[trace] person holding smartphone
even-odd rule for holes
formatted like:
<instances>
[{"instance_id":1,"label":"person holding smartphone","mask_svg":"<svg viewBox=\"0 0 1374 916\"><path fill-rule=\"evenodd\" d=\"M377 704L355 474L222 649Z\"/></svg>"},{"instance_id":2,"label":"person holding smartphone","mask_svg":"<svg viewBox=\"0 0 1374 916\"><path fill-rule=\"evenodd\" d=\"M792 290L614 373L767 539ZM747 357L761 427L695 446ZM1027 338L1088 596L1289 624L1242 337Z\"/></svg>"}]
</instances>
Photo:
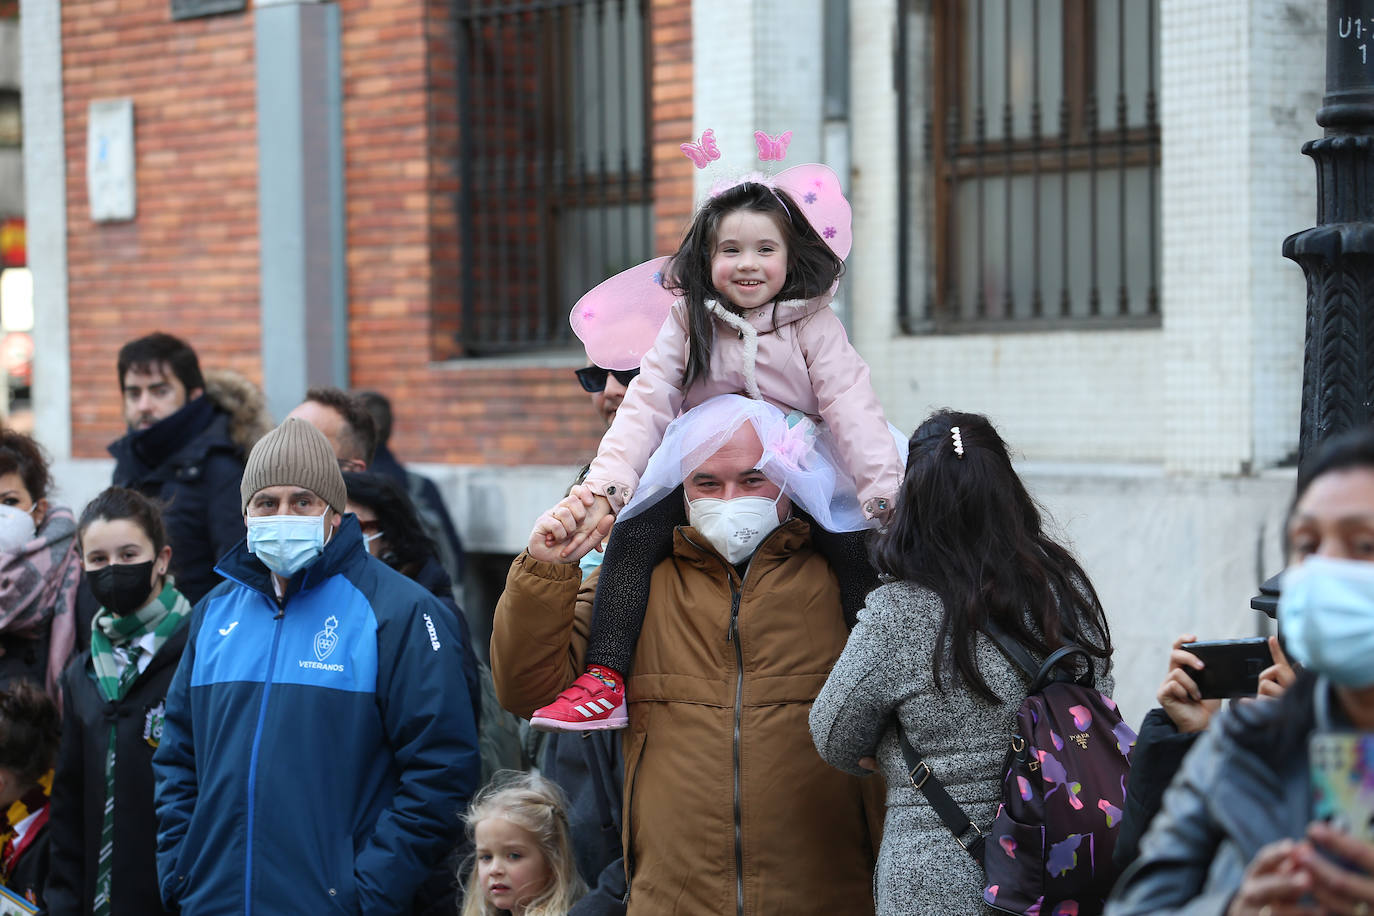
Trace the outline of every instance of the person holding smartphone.
<instances>
[{"instance_id":1,"label":"person holding smartphone","mask_svg":"<svg viewBox=\"0 0 1374 916\"><path fill-rule=\"evenodd\" d=\"M1309 742L1313 735L1340 732L1374 733L1374 429L1361 429L1325 443L1300 470L1296 494L1285 531L1288 559L1279 607L1279 626L1288 654L1303 667L1275 702L1234 704L1221 712L1205 704L1189 669L1198 670L1196 656L1175 644L1169 675L1159 691L1162 707L1180 733L1202 731L1174 778L1159 813L1140 844L1140 856L1118 883L1106 912L1111 916L1174 913L1224 913L1228 916L1289 916L1295 914L1366 916L1374 912L1374 837L1343 831L1313 818ZM1275 673L1264 693L1274 693L1288 677Z\"/></svg>"},{"instance_id":2,"label":"person holding smartphone","mask_svg":"<svg viewBox=\"0 0 1374 916\"><path fill-rule=\"evenodd\" d=\"M1198 672L1208 670L1205 661L1187 647L1199 640L1195 634L1183 634L1176 639L1171 648L1167 675L1156 693L1159 706L1147 713L1138 731L1127 790L1123 817L1112 860L1119 870L1124 870L1139 855L1140 841L1162 804L1163 795L1187 753L1221 707L1222 699L1214 695L1228 690L1204 691ZM1277 698L1293 683L1296 673L1284 654L1276 636L1270 636L1262 644L1270 662L1247 692L1254 696Z\"/></svg>"}]
</instances>

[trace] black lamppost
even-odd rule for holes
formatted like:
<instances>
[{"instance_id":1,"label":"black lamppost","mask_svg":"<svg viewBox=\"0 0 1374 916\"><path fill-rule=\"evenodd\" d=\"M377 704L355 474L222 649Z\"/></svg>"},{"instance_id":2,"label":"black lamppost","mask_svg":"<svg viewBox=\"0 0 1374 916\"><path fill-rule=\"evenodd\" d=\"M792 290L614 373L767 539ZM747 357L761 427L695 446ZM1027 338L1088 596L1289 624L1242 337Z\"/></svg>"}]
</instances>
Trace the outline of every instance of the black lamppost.
<instances>
[{"instance_id":1,"label":"black lamppost","mask_svg":"<svg viewBox=\"0 0 1374 916\"><path fill-rule=\"evenodd\" d=\"M1325 135L1305 144L1302 151L1316 163L1318 192L1317 226L1286 238L1282 253L1302 266L1308 287L1299 449L1299 462L1312 447L1329 436L1374 421L1374 0L1328 0L1325 94L1316 118ZM1277 575L1265 582L1251 606L1274 615L1277 603Z\"/></svg>"}]
</instances>

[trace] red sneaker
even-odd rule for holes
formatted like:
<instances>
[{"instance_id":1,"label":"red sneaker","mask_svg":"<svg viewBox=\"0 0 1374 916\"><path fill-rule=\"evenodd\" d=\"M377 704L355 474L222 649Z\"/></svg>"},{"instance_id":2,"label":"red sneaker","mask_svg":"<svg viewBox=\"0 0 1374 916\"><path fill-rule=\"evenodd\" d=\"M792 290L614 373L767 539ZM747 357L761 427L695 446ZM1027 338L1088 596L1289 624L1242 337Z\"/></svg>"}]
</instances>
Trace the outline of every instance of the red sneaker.
<instances>
[{"instance_id":1,"label":"red sneaker","mask_svg":"<svg viewBox=\"0 0 1374 916\"><path fill-rule=\"evenodd\" d=\"M621 729L627 727L628 723L623 682L618 676L593 666L583 674L552 703L535 711L530 721L533 728L544 731L568 732Z\"/></svg>"}]
</instances>

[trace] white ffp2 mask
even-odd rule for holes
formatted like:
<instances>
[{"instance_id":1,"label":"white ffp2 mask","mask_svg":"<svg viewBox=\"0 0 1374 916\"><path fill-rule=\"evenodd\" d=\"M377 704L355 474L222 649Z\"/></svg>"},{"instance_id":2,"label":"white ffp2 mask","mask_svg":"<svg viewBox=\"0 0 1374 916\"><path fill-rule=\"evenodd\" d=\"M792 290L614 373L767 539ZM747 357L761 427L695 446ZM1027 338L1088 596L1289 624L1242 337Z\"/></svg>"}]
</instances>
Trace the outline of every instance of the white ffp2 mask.
<instances>
[{"instance_id":1,"label":"white ffp2 mask","mask_svg":"<svg viewBox=\"0 0 1374 916\"><path fill-rule=\"evenodd\" d=\"M780 523L777 507L778 498L754 497L740 497L733 499L700 498L688 502L689 523L720 553L732 564L737 564L750 557L760 544Z\"/></svg>"},{"instance_id":2,"label":"white ffp2 mask","mask_svg":"<svg viewBox=\"0 0 1374 916\"><path fill-rule=\"evenodd\" d=\"M16 550L35 537L36 528L32 515L32 509L27 512L14 506L0 505L0 553Z\"/></svg>"}]
</instances>

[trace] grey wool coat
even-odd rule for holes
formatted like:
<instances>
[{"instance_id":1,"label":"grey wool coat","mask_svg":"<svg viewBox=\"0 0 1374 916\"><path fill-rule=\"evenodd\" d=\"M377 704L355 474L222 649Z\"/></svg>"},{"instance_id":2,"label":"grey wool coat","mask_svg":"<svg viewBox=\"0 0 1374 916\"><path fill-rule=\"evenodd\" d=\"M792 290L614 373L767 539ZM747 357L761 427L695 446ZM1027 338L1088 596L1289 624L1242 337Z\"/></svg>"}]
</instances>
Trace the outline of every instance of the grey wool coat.
<instances>
[{"instance_id":1,"label":"grey wool coat","mask_svg":"<svg viewBox=\"0 0 1374 916\"><path fill-rule=\"evenodd\" d=\"M897 715L909 738L956 801L979 827L985 830L995 814L1000 796L1004 758L1017 709L1025 698L1028 682L986 635L978 634L976 657L979 672L1002 701L991 704L961 685L948 686L942 695L933 681L932 656L942 615L942 603L934 591L900 581L872 591L847 644L810 711L810 727L817 750L828 763L848 773L863 774L858 759L875 755L888 784L883 840L874 881L878 916L914 916L918 914L989 914L997 912L983 904L983 869L962 849L919 791L909 784L893 718ZM1099 664L1096 687L1110 696L1113 684ZM945 681L953 670L952 654L946 649Z\"/></svg>"}]
</instances>

